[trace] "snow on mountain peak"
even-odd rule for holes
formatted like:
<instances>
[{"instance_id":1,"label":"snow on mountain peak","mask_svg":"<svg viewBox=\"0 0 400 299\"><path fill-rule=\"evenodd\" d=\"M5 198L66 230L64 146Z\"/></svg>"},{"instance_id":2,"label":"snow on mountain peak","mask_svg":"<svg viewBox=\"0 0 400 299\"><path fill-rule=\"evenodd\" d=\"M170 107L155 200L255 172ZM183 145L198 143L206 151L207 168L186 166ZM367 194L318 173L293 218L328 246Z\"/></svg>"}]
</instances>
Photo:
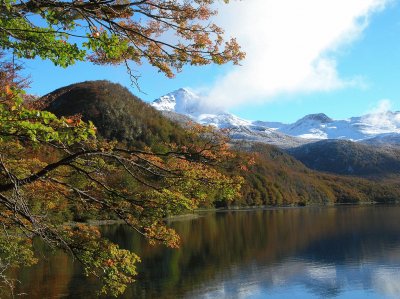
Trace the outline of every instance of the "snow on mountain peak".
<instances>
[{"instance_id":1,"label":"snow on mountain peak","mask_svg":"<svg viewBox=\"0 0 400 299\"><path fill-rule=\"evenodd\" d=\"M283 147L290 145L312 142L313 140L330 139L342 139L355 141L372 140L371 143L379 139L372 139L378 137L384 134L391 134L400 135L400 112L382 111L372 113L359 117L354 117L344 120L333 120L324 113L310 114L305 116L294 123L290 124L285 124L276 122L254 121L245 120L234 115L217 109L206 104L203 98L188 89L182 88L165 95L155 100L151 105L158 110L174 112L188 116L198 123L208 125L212 125L219 128L234 128L236 131L235 136L240 139L256 140L262 142L276 144ZM383 139L378 140L399 140L391 135L388 135Z\"/></svg>"},{"instance_id":2,"label":"snow on mountain peak","mask_svg":"<svg viewBox=\"0 0 400 299\"><path fill-rule=\"evenodd\" d=\"M183 88L179 88L181 89L176 90L165 95L155 100L151 105L158 110L167 111L171 111L183 114L191 114L196 111L197 106L198 106L200 101L200 97L195 94L187 89Z\"/></svg>"},{"instance_id":3,"label":"snow on mountain peak","mask_svg":"<svg viewBox=\"0 0 400 299\"><path fill-rule=\"evenodd\" d=\"M202 97L193 92L189 89L185 88L180 88L161 97L155 100L151 105L158 110L163 111L170 111L195 117L203 113L213 113L220 112L207 105Z\"/></svg>"}]
</instances>

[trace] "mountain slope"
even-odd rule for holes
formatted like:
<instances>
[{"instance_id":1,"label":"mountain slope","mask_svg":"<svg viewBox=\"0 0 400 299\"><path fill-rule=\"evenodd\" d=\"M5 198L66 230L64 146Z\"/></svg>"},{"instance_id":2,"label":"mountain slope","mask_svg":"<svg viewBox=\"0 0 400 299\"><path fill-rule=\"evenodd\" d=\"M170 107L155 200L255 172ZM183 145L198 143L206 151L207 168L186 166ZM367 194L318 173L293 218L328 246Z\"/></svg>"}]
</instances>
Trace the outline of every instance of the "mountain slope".
<instances>
[{"instance_id":1,"label":"mountain slope","mask_svg":"<svg viewBox=\"0 0 400 299\"><path fill-rule=\"evenodd\" d=\"M361 141L362 143L376 146L381 147L388 147L399 148L400 144L400 134L398 133L388 133L386 134L380 134L374 137L366 139Z\"/></svg>"},{"instance_id":2,"label":"mountain slope","mask_svg":"<svg viewBox=\"0 0 400 299\"><path fill-rule=\"evenodd\" d=\"M97 128L101 136L108 139L115 139L136 146L155 146L163 142L175 142L179 143L183 141L185 133L183 129L174 122L164 117L157 111L129 92L130 91L120 85L106 81L87 81L60 88L42 97L41 101L45 102L45 109L59 116L68 116L78 114L82 114L84 121L91 120Z\"/></svg>"},{"instance_id":3,"label":"mountain slope","mask_svg":"<svg viewBox=\"0 0 400 299\"><path fill-rule=\"evenodd\" d=\"M339 203L378 202L391 202L400 200L400 184L397 179L373 180L351 176L347 176L324 173L311 170L293 157L285 153L281 150L271 145L242 143L236 146L242 151L252 152L255 156L255 163L249 169L249 171L240 173L246 179L242 192L243 196L242 200L247 204L252 205L281 205L294 204L298 205Z\"/></svg>"},{"instance_id":4,"label":"mountain slope","mask_svg":"<svg viewBox=\"0 0 400 299\"><path fill-rule=\"evenodd\" d=\"M393 174L400 174L400 152L397 150L387 150L380 148L374 147L360 143L342 140L325 140L305 145L295 148L289 149L288 152L311 169L339 174L369 176L379 176Z\"/></svg>"}]
</instances>

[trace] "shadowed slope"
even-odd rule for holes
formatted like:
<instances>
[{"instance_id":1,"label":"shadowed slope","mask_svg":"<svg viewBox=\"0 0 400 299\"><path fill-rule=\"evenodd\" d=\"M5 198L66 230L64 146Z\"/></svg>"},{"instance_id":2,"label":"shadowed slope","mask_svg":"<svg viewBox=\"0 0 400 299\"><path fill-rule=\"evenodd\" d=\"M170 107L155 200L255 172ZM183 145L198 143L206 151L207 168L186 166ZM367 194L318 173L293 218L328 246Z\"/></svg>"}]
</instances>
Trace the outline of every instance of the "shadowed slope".
<instances>
[{"instance_id":1,"label":"shadowed slope","mask_svg":"<svg viewBox=\"0 0 400 299\"><path fill-rule=\"evenodd\" d=\"M45 104L45 109L56 114L58 116L68 116L78 114L82 114L84 120L93 122L97 128L101 136L108 139L114 139L133 145L141 147L145 145L154 147L164 142L175 142L180 143L184 137L184 130L173 122L164 117L157 111L134 95L127 89L118 84L113 83L106 81L89 81L70 85L56 90L46 95L41 99Z\"/></svg>"}]
</instances>

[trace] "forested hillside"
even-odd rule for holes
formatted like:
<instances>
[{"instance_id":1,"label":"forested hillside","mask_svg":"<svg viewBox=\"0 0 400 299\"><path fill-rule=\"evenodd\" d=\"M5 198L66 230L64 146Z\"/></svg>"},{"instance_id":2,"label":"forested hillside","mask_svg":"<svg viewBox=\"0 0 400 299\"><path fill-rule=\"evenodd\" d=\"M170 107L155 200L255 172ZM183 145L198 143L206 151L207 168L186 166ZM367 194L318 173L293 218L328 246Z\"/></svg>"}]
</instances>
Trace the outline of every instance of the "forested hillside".
<instances>
[{"instance_id":1,"label":"forested hillside","mask_svg":"<svg viewBox=\"0 0 400 299\"><path fill-rule=\"evenodd\" d=\"M386 149L383 147L378 147L350 141L342 140L325 140L308 144L288 150L288 152L303 163L308 167L315 170L329 172L337 174L354 175L360 176L379 177L400 173L400 151L394 148Z\"/></svg>"},{"instance_id":2,"label":"forested hillside","mask_svg":"<svg viewBox=\"0 0 400 299\"><path fill-rule=\"evenodd\" d=\"M131 93L126 88L108 81L88 81L60 88L46 95L39 100L43 102L42 108L59 116L69 116L81 114L84 121L92 121L96 126L99 134L106 139L114 139L129 145L142 147L145 146L158 147L165 143L183 143L185 134L182 128L166 118Z\"/></svg>"},{"instance_id":3,"label":"forested hillside","mask_svg":"<svg viewBox=\"0 0 400 299\"><path fill-rule=\"evenodd\" d=\"M241 204L254 205L293 205L348 203L371 202L391 202L400 200L400 193L399 189L400 185L396 180L368 180L362 177L348 176L342 176L331 174L323 173L309 169L296 159L273 146L262 144L255 144L250 147L238 144L238 148L254 155L255 163L246 171L241 172L245 179L245 182L242 188L242 193Z\"/></svg>"}]
</instances>

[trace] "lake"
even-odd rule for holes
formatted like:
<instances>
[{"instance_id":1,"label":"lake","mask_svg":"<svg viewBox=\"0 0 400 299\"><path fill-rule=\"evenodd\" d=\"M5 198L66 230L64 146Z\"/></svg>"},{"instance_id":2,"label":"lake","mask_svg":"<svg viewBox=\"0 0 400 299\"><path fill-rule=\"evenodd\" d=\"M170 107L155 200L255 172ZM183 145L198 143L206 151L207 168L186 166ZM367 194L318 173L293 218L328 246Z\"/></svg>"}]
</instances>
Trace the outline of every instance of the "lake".
<instances>
[{"instance_id":1,"label":"lake","mask_svg":"<svg viewBox=\"0 0 400 299\"><path fill-rule=\"evenodd\" d=\"M166 248L162 246L150 246L124 225L103 226L102 230L105 235L125 248L132 249L141 256L142 261L138 266L139 273L136 283L130 286L123 298L312 298L400 298L400 206L366 206L313 207L247 211L207 212L196 219L170 222L181 235L182 245L179 250ZM21 283L17 291L28 293L21 298L96 298L96 281L83 276L77 263L73 263L64 253L57 253L47 260L33 267L20 271L17 275Z\"/></svg>"}]
</instances>

